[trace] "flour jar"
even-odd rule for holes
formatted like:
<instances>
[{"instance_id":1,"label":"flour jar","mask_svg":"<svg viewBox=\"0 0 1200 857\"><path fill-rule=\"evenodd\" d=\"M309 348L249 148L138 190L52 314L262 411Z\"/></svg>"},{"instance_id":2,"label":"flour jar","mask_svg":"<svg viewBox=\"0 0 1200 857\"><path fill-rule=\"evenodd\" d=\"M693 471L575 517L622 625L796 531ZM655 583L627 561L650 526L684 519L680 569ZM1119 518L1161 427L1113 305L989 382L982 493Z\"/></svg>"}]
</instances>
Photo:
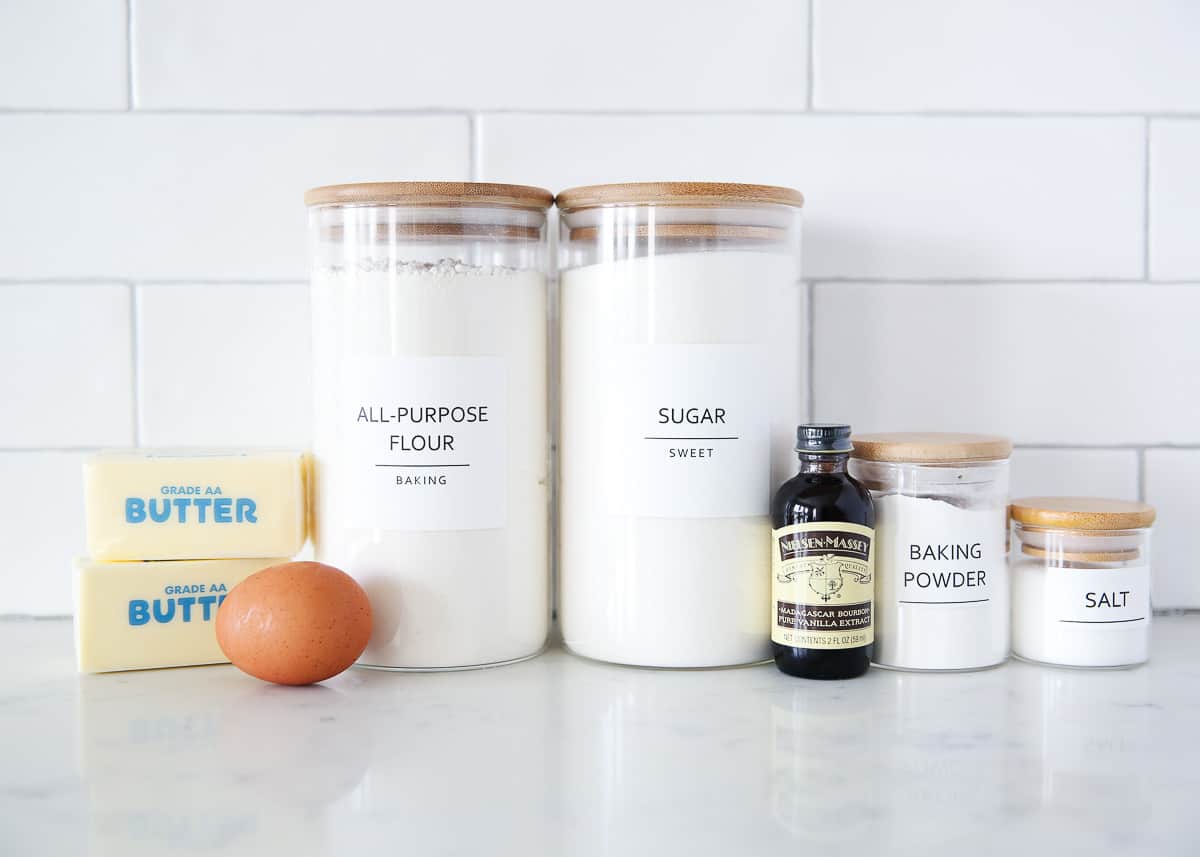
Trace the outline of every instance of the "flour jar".
<instances>
[{"instance_id":1,"label":"flour jar","mask_svg":"<svg viewBox=\"0 0 1200 857\"><path fill-rule=\"evenodd\" d=\"M992 435L939 433L856 434L849 472L872 490L876 513L876 544L875 643L873 662L880 666L911 670L973 670L997 665L1008 659L1010 640L1007 511L1011 441Z\"/></svg>"},{"instance_id":2,"label":"flour jar","mask_svg":"<svg viewBox=\"0 0 1200 857\"><path fill-rule=\"evenodd\" d=\"M660 667L713 667L759 661L770 656L770 499L774 486L792 474L795 425L801 421L801 364L807 345L801 322L799 251L801 193L784 188L754 185L664 182L575 188L557 196L561 212L560 616L565 645L582 656L625 664Z\"/></svg>"},{"instance_id":3,"label":"flour jar","mask_svg":"<svg viewBox=\"0 0 1200 857\"><path fill-rule=\"evenodd\" d=\"M401 669L449 669L505 663L539 653L548 634L548 422L547 418L546 213L553 196L538 188L495 184L418 182L341 185L309 190L315 404L313 533L317 559L348 571L366 588L373 607L374 633L360 664Z\"/></svg>"},{"instance_id":4,"label":"flour jar","mask_svg":"<svg viewBox=\"0 0 1200 857\"><path fill-rule=\"evenodd\" d=\"M1012 612L1013 654L1022 659L1061 666L1105 668L1128 667L1147 661L1152 618L1150 594L1150 529L1156 514L1153 506L1138 502L1080 497L1032 497L1013 501L1011 508L1014 544L1019 550L1012 563L1013 597Z\"/></svg>"}]
</instances>

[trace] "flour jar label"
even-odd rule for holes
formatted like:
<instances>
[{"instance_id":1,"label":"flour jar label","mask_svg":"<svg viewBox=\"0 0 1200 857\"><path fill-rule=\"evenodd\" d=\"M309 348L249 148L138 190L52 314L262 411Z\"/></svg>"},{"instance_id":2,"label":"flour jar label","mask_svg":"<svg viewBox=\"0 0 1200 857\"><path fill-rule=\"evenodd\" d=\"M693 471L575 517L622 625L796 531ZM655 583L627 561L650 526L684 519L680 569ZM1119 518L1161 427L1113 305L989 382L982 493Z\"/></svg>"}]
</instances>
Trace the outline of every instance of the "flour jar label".
<instances>
[{"instance_id":1,"label":"flour jar label","mask_svg":"<svg viewBox=\"0 0 1200 857\"><path fill-rule=\"evenodd\" d=\"M501 357L392 357L348 359L344 364L339 409L342 496L347 502L348 524L353 527L403 531L489 529L506 526L507 378Z\"/></svg>"},{"instance_id":2,"label":"flour jar label","mask_svg":"<svg viewBox=\"0 0 1200 857\"><path fill-rule=\"evenodd\" d=\"M616 439L625 466L619 486L610 499L616 506L643 517L683 518L764 516L768 513L770 490L768 367L765 347L753 345L651 345L626 347L620 356L620 384L610 399L610 437Z\"/></svg>"},{"instance_id":3,"label":"flour jar label","mask_svg":"<svg viewBox=\"0 0 1200 857\"><path fill-rule=\"evenodd\" d=\"M1088 569L1053 567L1047 567L1046 594L1048 601L1047 616L1052 620L1065 625L1084 626L1111 626L1118 628L1145 622L1149 614L1149 567L1142 565L1108 569Z\"/></svg>"},{"instance_id":4,"label":"flour jar label","mask_svg":"<svg viewBox=\"0 0 1200 857\"><path fill-rule=\"evenodd\" d=\"M772 561L772 640L780 645L813 649L840 649L861 647L873 643L874 581L874 530L865 526L852 523L827 521L792 525L773 530Z\"/></svg>"}]
</instances>

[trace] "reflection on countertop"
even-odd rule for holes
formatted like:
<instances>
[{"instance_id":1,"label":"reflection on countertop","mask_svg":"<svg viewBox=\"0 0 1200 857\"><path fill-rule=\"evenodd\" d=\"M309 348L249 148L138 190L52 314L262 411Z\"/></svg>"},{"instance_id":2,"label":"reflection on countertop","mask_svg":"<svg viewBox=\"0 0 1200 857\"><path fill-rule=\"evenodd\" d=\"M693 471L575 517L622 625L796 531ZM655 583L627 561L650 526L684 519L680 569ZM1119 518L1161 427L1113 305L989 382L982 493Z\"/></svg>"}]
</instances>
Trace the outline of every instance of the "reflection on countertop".
<instances>
[{"instance_id":1,"label":"reflection on countertop","mask_svg":"<svg viewBox=\"0 0 1200 857\"><path fill-rule=\"evenodd\" d=\"M355 669L319 687L292 689L264 685L226 666L89 676L74 675L69 621L0 621L0 643L9 654L0 673L0 854L167 855L171 854L322 855L363 851L412 854L749 855L789 850L822 855L877 853L998 854L1096 851L1107 855L1200 854L1200 820L1192 817L1200 785L1200 616L1157 619L1152 663L1129 671L1074 671L1017 663L977 674L933 675L874 670L860 680L825 684L786 678L769 666L705 672L628 669L588 662L556 649L530 662L477 672L402 675Z\"/></svg>"}]
</instances>

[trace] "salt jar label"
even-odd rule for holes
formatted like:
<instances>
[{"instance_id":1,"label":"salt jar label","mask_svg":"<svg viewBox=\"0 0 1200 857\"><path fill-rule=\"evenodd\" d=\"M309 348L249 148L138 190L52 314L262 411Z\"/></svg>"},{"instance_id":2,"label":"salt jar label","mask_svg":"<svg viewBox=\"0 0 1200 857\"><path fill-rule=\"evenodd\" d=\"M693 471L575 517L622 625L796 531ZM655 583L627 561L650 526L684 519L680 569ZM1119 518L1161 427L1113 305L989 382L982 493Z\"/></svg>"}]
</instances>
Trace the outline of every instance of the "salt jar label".
<instances>
[{"instance_id":1,"label":"salt jar label","mask_svg":"<svg viewBox=\"0 0 1200 857\"><path fill-rule=\"evenodd\" d=\"M648 345L623 348L622 396L612 396L611 434L620 439L627 470L615 502L638 516L673 518L765 516L768 512L770 490L768 369L766 347L751 345Z\"/></svg>"},{"instance_id":2,"label":"salt jar label","mask_svg":"<svg viewBox=\"0 0 1200 857\"><path fill-rule=\"evenodd\" d=\"M1102 625L1125 626L1145 621L1149 614L1149 570L1145 565L1110 569L1084 569L1053 567L1047 569L1047 594L1050 618L1058 622L1071 625Z\"/></svg>"},{"instance_id":3,"label":"salt jar label","mask_svg":"<svg viewBox=\"0 0 1200 857\"><path fill-rule=\"evenodd\" d=\"M339 415L345 483L342 494L349 504L347 512L351 526L403 531L492 529L506 526L507 383L503 359L496 357L397 357L348 359L344 365Z\"/></svg>"},{"instance_id":4,"label":"salt jar label","mask_svg":"<svg viewBox=\"0 0 1200 857\"><path fill-rule=\"evenodd\" d=\"M866 526L852 523L823 521L785 526L773 531L772 562L772 640L783 646L829 650L861 647L873 643L874 557L874 531Z\"/></svg>"}]
</instances>

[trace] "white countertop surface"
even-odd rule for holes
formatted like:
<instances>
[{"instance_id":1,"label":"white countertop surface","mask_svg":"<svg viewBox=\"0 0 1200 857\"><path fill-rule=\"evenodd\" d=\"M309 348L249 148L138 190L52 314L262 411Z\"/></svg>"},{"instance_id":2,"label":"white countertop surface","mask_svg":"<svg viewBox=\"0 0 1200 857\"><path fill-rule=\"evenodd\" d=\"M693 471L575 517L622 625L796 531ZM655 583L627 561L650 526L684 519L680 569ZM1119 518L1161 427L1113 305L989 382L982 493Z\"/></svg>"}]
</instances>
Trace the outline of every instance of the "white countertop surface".
<instances>
[{"instance_id":1,"label":"white countertop surface","mask_svg":"<svg viewBox=\"0 0 1200 857\"><path fill-rule=\"evenodd\" d=\"M1114 672L1055 670L1014 662L983 674L927 675L873 670L858 681L819 683L787 678L770 665L721 671L665 672L599 665L555 650L523 664L475 672L409 675L352 670L318 688L274 688L224 666L87 676L75 675L69 621L0 620L0 824L0 855L340 854L471 855L871 855L1200 854L1200 616L1157 619L1152 662L1144 668Z\"/></svg>"}]
</instances>

